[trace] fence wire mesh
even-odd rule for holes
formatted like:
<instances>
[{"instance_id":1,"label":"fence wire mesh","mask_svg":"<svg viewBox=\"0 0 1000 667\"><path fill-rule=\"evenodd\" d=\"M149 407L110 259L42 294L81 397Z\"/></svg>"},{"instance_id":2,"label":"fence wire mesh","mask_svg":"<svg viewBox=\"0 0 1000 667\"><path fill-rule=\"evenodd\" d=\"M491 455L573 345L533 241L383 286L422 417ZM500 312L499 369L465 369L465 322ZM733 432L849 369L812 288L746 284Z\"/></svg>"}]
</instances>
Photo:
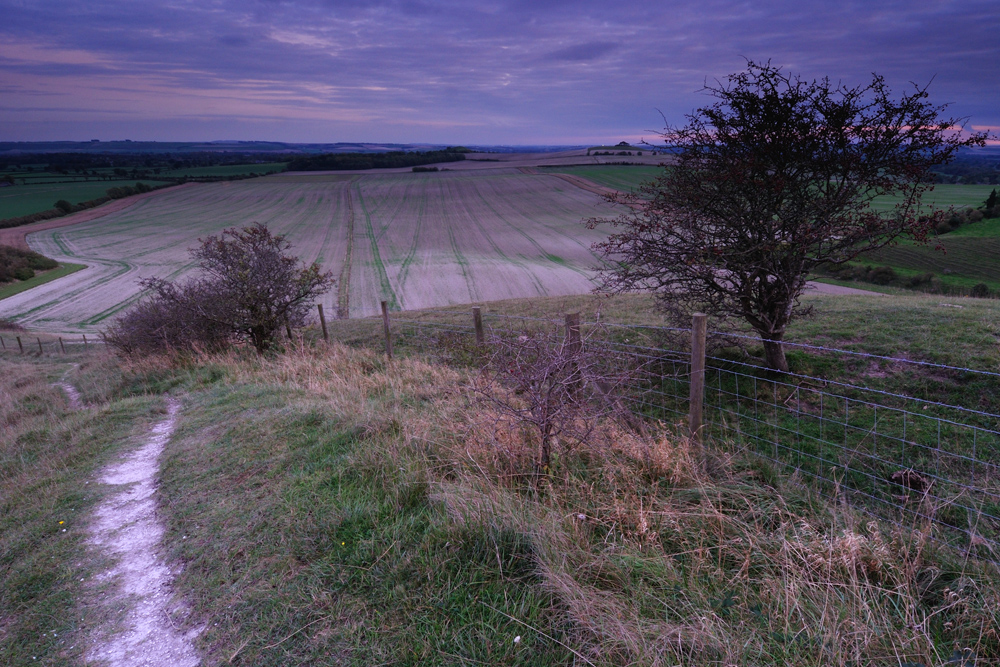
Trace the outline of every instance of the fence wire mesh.
<instances>
[{"instance_id":1,"label":"fence wire mesh","mask_svg":"<svg viewBox=\"0 0 1000 667\"><path fill-rule=\"evenodd\" d=\"M1000 374L978 370L790 342L786 347L830 367L830 374L772 373L748 356L722 351L706 356L703 438L714 446L749 452L767 462L779 474L794 475L825 497L848 502L881 518L909 527L933 525L932 537L973 555L1000 562L1000 407ZM676 342L690 335L690 330L591 322L582 324L587 347L617 364L626 360L639 370L622 400L638 416L681 424L690 410L690 352ZM475 345L473 322L457 323L453 311L449 322L393 318L393 333L401 343L431 351ZM561 320L483 315L487 335L510 336L561 329ZM964 406L942 401L928 384L979 386L980 405ZM743 346L762 343L757 338L741 336Z\"/></svg>"}]
</instances>

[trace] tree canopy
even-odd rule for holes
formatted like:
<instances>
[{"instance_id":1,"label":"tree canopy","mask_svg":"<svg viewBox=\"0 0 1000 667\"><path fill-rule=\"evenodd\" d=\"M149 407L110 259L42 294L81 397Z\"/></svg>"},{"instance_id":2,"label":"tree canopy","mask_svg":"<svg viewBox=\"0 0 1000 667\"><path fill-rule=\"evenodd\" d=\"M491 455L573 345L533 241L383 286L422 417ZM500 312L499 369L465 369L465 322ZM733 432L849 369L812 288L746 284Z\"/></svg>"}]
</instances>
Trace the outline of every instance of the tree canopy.
<instances>
[{"instance_id":1,"label":"tree canopy","mask_svg":"<svg viewBox=\"0 0 1000 667\"><path fill-rule=\"evenodd\" d=\"M704 89L716 101L689 114L685 126L667 127L661 135L674 158L659 177L636 192L608 197L625 208L617 219L590 219L590 226L609 221L619 230L595 248L608 260L601 289L613 291L653 290L666 311L685 318L698 309L720 317L738 317L751 325L762 338L768 366L777 370L788 371L781 341L791 319L804 311L799 301L810 272L820 264L841 264L905 235L922 241L940 216L921 207L921 195L931 187L931 167L949 161L960 147L984 144L986 134L961 132L962 119L943 117L946 107L930 104L926 87L915 86L896 99L882 77L875 74L869 84L850 87L826 79L806 81L770 64L749 62L746 69ZM892 197L896 203L888 212L871 206L877 197Z\"/></svg>"}]
</instances>

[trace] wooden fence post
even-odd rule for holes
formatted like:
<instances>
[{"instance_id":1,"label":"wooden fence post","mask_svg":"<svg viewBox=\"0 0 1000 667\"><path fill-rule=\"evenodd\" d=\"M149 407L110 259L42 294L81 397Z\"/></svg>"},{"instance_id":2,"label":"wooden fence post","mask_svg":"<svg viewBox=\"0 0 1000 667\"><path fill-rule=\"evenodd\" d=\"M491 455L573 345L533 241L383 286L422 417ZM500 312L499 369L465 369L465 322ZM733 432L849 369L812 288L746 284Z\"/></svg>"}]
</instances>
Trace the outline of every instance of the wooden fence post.
<instances>
[{"instance_id":1,"label":"wooden fence post","mask_svg":"<svg viewBox=\"0 0 1000 667\"><path fill-rule=\"evenodd\" d=\"M42 345L40 338L36 338L37 344L38 342L39 354L41 355L45 354L44 353Z\"/></svg>"},{"instance_id":2,"label":"wooden fence post","mask_svg":"<svg viewBox=\"0 0 1000 667\"><path fill-rule=\"evenodd\" d=\"M702 454L703 440L702 435L706 347L707 315L700 313L694 313L692 320L689 422L690 436L700 458Z\"/></svg>"},{"instance_id":3,"label":"wooden fence post","mask_svg":"<svg viewBox=\"0 0 1000 667\"><path fill-rule=\"evenodd\" d=\"M571 355L577 355L582 349L582 343L580 335L580 313L571 313L565 315L565 330L566 344Z\"/></svg>"},{"instance_id":4,"label":"wooden fence post","mask_svg":"<svg viewBox=\"0 0 1000 667\"><path fill-rule=\"evenodd\" d=\"M325 319L324 310L322 304L317 304L318 312L322 330L323 337L325 342L329 341L328 335L327 324Z\"/></svg>"},{"instance_id":5,"label":"wooden fence post","mask_svg":"<svg viewBox=\"0 0 1000 667\"><path fill-rule=\"evenodd\" d=\"M289 323L286 320L285 327L286 333L289 341L292 341L293 339L292 331Z\"/></svg>"},{"instance_id":6,"label":"wooden fence post","mask_svg":"<svg viewBox=\"0 0 1000 667\"><path fill-rule=\"evenodd\" d=\"M477 306L472 308L476 340L477 345L483 345L485 341L482 318L480 307Z\"/></svg>"},{"instance_id":7,"label":"wooden fence post","mask_svg":"<svg viewBox=\"0 0 1000 667\"><path fill-rule=\"evenodd\" d=\"M88 346L88 343L87 338L85 334L83 334L83 341L85 348L86 350Z\"/></svg>"},{"instance_id":8,"label":"wooden fence post","mask_svg":"<svg viewBox=\"0 0 1000 667\"><path fill-rule=\"evenodd\" d=\"M63 340L60 336L59 338L59 342L62 353L65 354L66 352Z\"/></svg>"},{"instance_id":9,"label":"wooden fence post","mask_svg":"<svg viewBox=\"0 0 1000 667\"><path fill-rule=\"evenodd\" d=\"M1 335L0 338L0 346L2 346L2 350L5 351L6 349L5 343Z\"/></svg>"},{"instance_id":10,"label":"wooden fence post","mask_svg":"<svg viewBox=\"0 0 1000 667\"><path fill-rule=\"evenodd\" d=\"M392 359L393 353L390 329L390 323L387 304L387 301L381 301L381 307L383 319L385 343L386 347L387 358Z\"/></svg>"},{"instance_id":11,"label":"wooden fence post","mask_svg":"<svg viewBox=\"0 0 1000 667\"><path fill-rule=\"evenodd\" d=\"M22 342L20 336L16 336L16 338L20 352L23 356L24 350Z\"/></svg>"}]
</instances>

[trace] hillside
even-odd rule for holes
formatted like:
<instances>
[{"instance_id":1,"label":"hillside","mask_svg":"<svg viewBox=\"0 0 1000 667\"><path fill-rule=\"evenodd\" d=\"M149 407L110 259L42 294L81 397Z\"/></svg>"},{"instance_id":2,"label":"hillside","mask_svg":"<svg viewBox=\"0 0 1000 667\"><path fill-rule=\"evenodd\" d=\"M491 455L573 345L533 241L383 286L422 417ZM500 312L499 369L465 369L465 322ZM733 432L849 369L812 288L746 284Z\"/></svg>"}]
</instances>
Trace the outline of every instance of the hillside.
<instances>
[{"instance_id":1,"label":"hillside","mask_svg":"<svg viewBox=\"0 0 1000 667\"><path fill-rule=\"evenodd\" d=\"M166 413L168 397L180 403L175 431L162 458L157 504L166 525L164 557L177 564L176 589L189 607L170 621L181 630L203 628L196 643L208 664L283 665L623 665L867 665L898 664L995 664L1000 657L998 575L994 566L928 540L930 526L888 524L824 498L794 475L784 475L739 446L716 448L703 468L684 438L667 422L636 430L621 421L605 420L583 441L565 440L541 484L531 472L536 443L526 426L497 411L473 366L436 362L439 352L410 353L389 362L376 350L313 341L265 359L242 353L132 362L80 351L40 358L0 355L2 496L0 519L0 650L12 665L78 663L95 626L110 618L100 602L102 556L86 544L88 517L107 492L91 483L98 469L133 448ZM933 338L935 349L961 355L975 340L946 338L927 302L888 303L871 296L801 329L839 337L863 309L870 320L891 321L902 305L914 353ZM987 312L948 311L957 320L979 323ZM641 321L639 302L608 306ZM59 381L79 389L81 404L72 406ZM365 321L344 322L346 337L360 335ZM537 302L506 310L531 316ZM569 304L561 299L549 305L555 313Z\"/></svg>"}]
</instances>

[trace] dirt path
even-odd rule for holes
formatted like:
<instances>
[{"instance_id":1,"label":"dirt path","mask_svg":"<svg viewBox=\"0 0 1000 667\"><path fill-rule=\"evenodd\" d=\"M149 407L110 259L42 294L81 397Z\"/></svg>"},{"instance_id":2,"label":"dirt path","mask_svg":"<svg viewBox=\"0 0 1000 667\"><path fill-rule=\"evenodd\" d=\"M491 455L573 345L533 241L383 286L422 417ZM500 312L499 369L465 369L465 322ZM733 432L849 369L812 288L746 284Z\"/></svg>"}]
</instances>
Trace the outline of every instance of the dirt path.
<instances>
[{"instance_id":1,"label":"dirt path","mask_svg":"<svg viewBox=\"0 0 1000 667\"><path fill-rule=\"evenodd\" d=\"M86 655L87 662L102 662L113 667L195 667L201 663L192 643L200 629L183 634L174 629L171 614L184 611L183 605L174 602L171 587L172 571L158 556L164 529L156 515L156 479L159 468L158 460L173 431L181 404L175 399L169 400L167 416L153 427L145 445L125 458L122 462L104 469L99 482L117 486L121 489L98 506L90 532L90 544L117 560L114 566L99 576L98 581L111 583L110 590L98 603L111 610L126 610L118 626L98 628L91 638L92 644Z\"/></svg>"},{"instance_id":2,"label":"dirt path","mask_svg":"<svg viewBox=\"0 0 1000 667\"><path fill-rule=\"evenodd\" d=\"M167 191L174 191L178 189L196 185L196 183L188 183L112 201L92 209L89 209L70 215L11 228L0 229L0 245L12 246L25 250L30 250L25 237L31 233L83 223L123 210L145 199Z\"/></svg>"}]
</instances>

